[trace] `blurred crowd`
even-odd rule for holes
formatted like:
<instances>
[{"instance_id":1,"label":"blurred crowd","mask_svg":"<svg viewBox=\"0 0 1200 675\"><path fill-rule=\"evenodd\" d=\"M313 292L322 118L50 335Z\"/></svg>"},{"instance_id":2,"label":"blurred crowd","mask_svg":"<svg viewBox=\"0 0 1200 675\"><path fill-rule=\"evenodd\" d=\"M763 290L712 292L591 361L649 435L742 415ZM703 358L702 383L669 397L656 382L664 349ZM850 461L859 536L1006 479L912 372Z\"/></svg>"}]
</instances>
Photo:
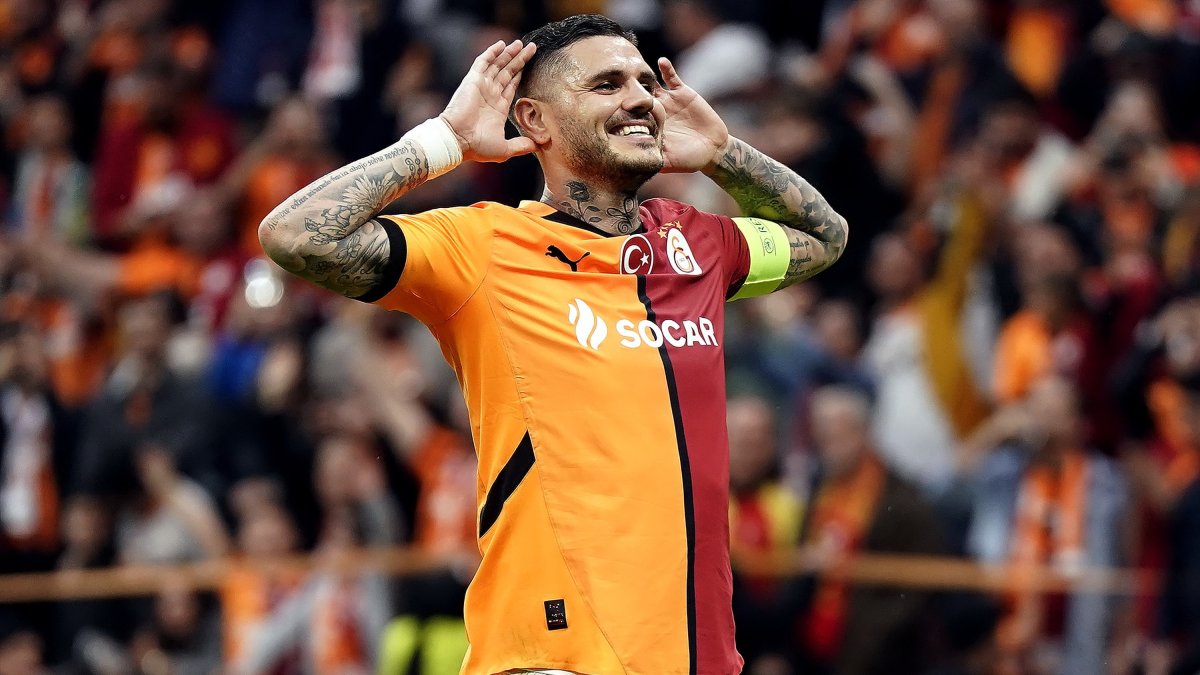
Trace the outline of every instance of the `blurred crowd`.
<instances>
[{"instance_id":1,"label":"blurred crowd","mask_svg":"<svg viewBox=\"0 0 1200 675\"><path fill-rule=\"evenodd\" d=\"M731 545L735 557L789 551L815 566L833 568L859 552L954 556L1004 565L1012 579L1005 593L938 592L853 585L837 574L790 578L737 574L734 607L749 674L1173 675L1200 672L1200 3L1195 0L823 0L0 0L0 572L60 571L231 558L234 567L211 594L166 577L156 595L0 606L0 675L47 673L456 673L466 646L460 604L475 561L475 462L463 403L435 342L416 322L294 282L261 257L257 222L289 194L344 162L375 152L442 108L473 57L488 45L568 14L600 11L636 30L647 58L666 55L741 137L806 176L852 224L851 244L840 263L811 282L731 307L726 337L731 455ZM404 196L396 213L491 200L513 203L539 194L537 162L526 156L501 165L467 165ZM270 561L301 551L331 562L351 548L408 544L443 562L437 571L399 578L327 563L306 574ZM1020 582L1046 565L1069 578L1093 567L1141 567L1158 573L1130 594L1082 588L1041 596ZM734 204L703 176L660 175L644 191L733 215Z\"/></svg>"}]
</instances>

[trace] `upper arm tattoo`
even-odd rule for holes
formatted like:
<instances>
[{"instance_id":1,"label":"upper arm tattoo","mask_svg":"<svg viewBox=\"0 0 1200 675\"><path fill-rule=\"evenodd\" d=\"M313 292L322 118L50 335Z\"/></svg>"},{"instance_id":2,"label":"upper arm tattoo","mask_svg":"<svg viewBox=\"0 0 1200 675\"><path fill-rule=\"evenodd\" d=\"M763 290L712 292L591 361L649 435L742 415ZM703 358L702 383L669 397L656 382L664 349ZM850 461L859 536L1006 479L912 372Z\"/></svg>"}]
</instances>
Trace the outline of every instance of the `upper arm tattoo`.
<instances>
[{"instance_id":1,"label":"upper arm tattoo","mask_svg":"<svg viewBox=\"0 0 1200 675\"><path fill-rule=\"evenodd\" d=\"M389 203L428 179L428 162L419 146L410 140L403 141L324 176L294 195L274 210L261 224L260 234L267 252L282 268L324 287L350 297L358 297L370 291L383 279L391 251L386 231L374 217Z\"/></svg>"},{"instance_id":2,"label":"upper arm tattoo","mask_svg":"<svg viewBox=\"0 0 1200 675\"><path fill-rule=\"evenodd\" d=\"M370 220L345 236L328 240L323 246L313 248L311 253L304 255L305 267L295 273L317 284L351 297L361 296L372 290L382 280L390 258L390 242L386 231L377 220Z\"/></svg>"},{"instance_id":3,"label":"upper arm tattoo","mask_svg":"<svg viewBox=\"0 0 1200 675\"><path fill-rule=\"evenodd\" d=\"M775 221L786 227L791 247L791 258L784 286L809 277L833 264L840 256L847 244L848 224L828 203L812 185L789 168L762 153L743 141L735 138L731 140L728 150L720 157L710 177L730 195L747 215Z\"/></svg>"}]
</instances>

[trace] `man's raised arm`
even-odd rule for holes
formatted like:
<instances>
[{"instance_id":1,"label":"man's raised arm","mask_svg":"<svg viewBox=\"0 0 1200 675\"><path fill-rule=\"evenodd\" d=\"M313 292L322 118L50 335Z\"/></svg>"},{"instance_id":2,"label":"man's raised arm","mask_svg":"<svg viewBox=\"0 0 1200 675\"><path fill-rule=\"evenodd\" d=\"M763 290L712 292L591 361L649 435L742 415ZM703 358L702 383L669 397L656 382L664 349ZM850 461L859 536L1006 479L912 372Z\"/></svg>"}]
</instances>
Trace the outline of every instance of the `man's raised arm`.
<instances>
[{"instance_id":1,"label":"man's raised arm","mask_svg":"<svg viewBox=\"0 0 1200 675\"><path fill-rule=\"evenodd\" d=\"M744 141L730 136L728 143L718 154L713 165L703 171L736 201L746 215L769 220L783 225L790 244L790 261L781 288L810 277L832 265L841 255L846 245L849 225L806 180L786 166L757 150Z\"/></svg>"},{"instance_id":2,"label":"man's raised arm","mask_svg":"<svg viewBox=\"0 0 1200 675\"><path fill-rule=\"evenodd\" d=\"M812 276L833 264L846 247L848 224L809 183L790 169L729 134L727 127L710 105L683 81L669 60L661 57L658 63L665 87L655 92L663 103L666 116L664 128L664 172L702 171L732 196L746 215L775 222L782 226L790 246L789 264L781 279L772 272L771 280L780 279L780 284L769 290L785 287Z\"/></svg>"},{"instance_id":3,"label":"man's raised arm","mask_svg":"<svg viewBox=\"0 0 1200 675\"><path fill-rule=\"evenodd\" d=\"M259 225L259 238L265 252L282 268L326 288L353 298L368 295L389 272L389 267L403 265L384 226L375 218L387 204L429 179L448 171L464 159L499 161L534 150L532 141L524 138L504 139L504 123L524 65L535 47L516 41L507 45L498 41L477 58L443 113L408 132L397 143L321 177L277 206Z\"/></svg>"}]
</instances>

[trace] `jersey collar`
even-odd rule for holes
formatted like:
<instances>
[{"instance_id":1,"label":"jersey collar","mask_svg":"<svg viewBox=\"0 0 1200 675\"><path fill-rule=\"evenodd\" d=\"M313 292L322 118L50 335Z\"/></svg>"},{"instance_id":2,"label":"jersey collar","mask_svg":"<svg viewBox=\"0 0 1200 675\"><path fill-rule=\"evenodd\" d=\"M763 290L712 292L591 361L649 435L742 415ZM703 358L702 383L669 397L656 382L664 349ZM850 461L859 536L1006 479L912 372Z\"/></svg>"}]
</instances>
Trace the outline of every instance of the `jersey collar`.
<instances>
[{"instance_id":1,"label":"jersey collar","mask_svg":"<svg viewBox=\"0 0 1200 675\"><path fill-rule=\"evenodd\" d=\"M527 200L522 200L518 208L544 219L578 228L606 237L623 236L613 234L600 229L584 221L541 201ZM645 224L641 222L633 234L646 232Z\"/></svg>"}]
</instances>

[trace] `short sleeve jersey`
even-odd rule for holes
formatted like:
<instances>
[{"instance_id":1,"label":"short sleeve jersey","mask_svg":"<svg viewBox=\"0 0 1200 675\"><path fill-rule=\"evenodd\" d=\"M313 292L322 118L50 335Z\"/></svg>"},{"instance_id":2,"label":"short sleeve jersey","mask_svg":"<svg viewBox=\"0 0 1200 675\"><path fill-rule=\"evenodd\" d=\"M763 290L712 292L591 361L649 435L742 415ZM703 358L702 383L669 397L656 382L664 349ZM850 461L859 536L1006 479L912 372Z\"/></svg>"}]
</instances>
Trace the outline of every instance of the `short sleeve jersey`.
<instances>
[{"instance_id":1,"label":"short sleeve jersey","mask_svg":"<svg viewBox=\"0 0 1200 675\"><path fill-rule=\"evenodd\" d=\"M610 236L541 202L523 202L518 209L492 202L385 219L394 246L406 249L400 281L375 303L416 316L431 329L458 378L468 406L478 455L478 532L482 563L466 595L465 621L471 643L463 672L484 675L516 668L552 668L593 675L698 673L717 675L741 672L742 660L735 650L728 540L728 456L722 340L724 304L747 278L750 258L746 239L732 220L668 200L652 199L640 204L641 229L626 236Z\"/></svg>"}]
</instances>

